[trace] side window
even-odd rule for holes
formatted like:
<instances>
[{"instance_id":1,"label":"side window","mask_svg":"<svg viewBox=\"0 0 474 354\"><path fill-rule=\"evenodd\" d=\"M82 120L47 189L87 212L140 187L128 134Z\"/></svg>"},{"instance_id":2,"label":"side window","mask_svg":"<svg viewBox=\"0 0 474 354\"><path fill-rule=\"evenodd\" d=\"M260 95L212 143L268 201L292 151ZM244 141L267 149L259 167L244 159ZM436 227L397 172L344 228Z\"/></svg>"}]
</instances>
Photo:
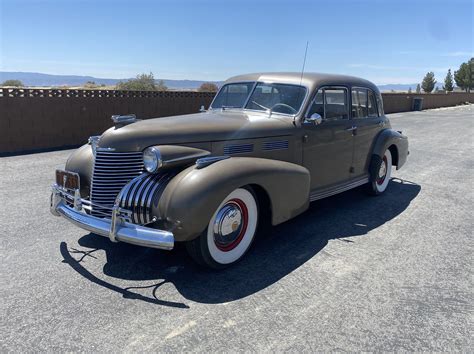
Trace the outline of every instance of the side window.
<instances>
[{"instance_id":1,"label":"side window","mask_svg":"<svg viewBox=\"0 0 474 354\"><path fill-rule=\"evenodd\" d=\"M351 90L352 104L352 117L355 118L364 118L368 117L367 89L359 88L355 88Z\"/></svg>"},{"instance_id":2,"label":"side window","mask_svg":"<svg viewBox=\"0 0 474 354\"><path fill-rule=\"evenodd\" d=\"M347 94L347 90L342 88L328 88L324 90L324 109L325 113L324 118L326 120L333 120L348 119L348 109Z\"/></svg>"},{"instance_id":3,"label":"side window","mask_svg":"<svg viewBox=\"0 0 474 354\"><path fill-rule=\"evenodd\" d=\"M383 104L382 98L380 93L379 93L376 98L377 98L378 114L379 116L383 116L384 115Z\"/></svg>"},{"instance_id":4,"label":"side window","mask_svg":"<svg viewBox=\"0 0 474 354\"><path fill-rule=\"evenodd\" d=\"M368 90L368 116L371 117L377 117L378 115L377 111L377 107L376 103L375 96L374 92L372 90Z\"/></svg>"},{"instance_id":5,"label":"side window","mask_svg":"<svg viewBox=\"0 0 474 354\"><path fill-rule=\"evenodd\" d=\"M318 90L310 110L308 116L310 116L315 113L319 114L320 116L324 118L324 97L323 90Z\"/></svg>"},{"instance_id":6,"label":"side window","mask_svg":"<svg viewBox=\"0 0 474 354\"><path fill-rule=\"evenodd\" d=\"M326 88L318 90L307 116L310 116L315 113L319 114L325 120L331 120L348 119L348 107L347 90L343 88Z\"/></svg>"}]
</instances>

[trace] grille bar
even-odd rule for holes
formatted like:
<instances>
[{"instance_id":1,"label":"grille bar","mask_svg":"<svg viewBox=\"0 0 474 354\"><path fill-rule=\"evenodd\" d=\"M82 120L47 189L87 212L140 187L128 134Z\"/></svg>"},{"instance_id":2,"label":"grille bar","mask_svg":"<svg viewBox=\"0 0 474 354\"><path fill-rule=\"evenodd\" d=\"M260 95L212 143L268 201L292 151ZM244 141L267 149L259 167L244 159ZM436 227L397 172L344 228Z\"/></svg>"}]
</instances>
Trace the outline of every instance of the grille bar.
<instances>
[{"instance_id":1,"label":"grille bar","mask_svg":"<svg viewBox=\"0 0 474 354\"><path fill-rule=\"evenodd\" d=\"M144 166L141 152L127 152L121 153L97 151L95 157L91 187L91 214L95 216L102 217L106 216L111 217L111 208L114 204L116 197L125 185L134 178L140 175L143 171Z\"/></svg>"}]
</instances>

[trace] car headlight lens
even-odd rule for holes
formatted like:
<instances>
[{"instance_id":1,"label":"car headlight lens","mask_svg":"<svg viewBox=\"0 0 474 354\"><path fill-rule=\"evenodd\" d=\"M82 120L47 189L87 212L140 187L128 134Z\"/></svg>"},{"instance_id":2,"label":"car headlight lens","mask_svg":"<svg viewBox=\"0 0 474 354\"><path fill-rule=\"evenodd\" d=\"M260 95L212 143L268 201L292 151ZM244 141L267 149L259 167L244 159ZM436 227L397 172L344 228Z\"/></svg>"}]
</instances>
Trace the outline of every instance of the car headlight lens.
<instances>
[{"instance_id":1,"label":"car headlight lens","mask_svg":"<svg viewBox=\"0 0 474 354\"><path fill-rule=\"evenodd\" d=\"M148 147L150 148L145 149L143 153L143 156L144 166L147 172L151 173L155 173L162 165L162 161L161 154L158 148L156 147Z\"/></svg>"}]
</instances>

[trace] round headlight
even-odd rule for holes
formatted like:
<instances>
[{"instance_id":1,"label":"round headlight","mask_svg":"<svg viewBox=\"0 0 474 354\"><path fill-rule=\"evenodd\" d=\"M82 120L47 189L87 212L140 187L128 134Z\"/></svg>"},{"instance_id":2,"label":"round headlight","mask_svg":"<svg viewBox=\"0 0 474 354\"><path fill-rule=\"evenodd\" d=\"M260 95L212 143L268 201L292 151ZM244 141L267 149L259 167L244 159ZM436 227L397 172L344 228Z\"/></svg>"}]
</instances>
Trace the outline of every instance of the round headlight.
<instances>
[{"instance_id":1,"label":"round headlight","mask_svg":"<svg viewBox=\"0 0 474 354\"><path fill-rule=\"evenodd\" d=\"M143 153L143 156L144 166L147 172L151 173L155 173L161 167L162 163L161 154L158 148L156 147L150 147L146 149L145 149Z\"/></svg>"}]
</instances>

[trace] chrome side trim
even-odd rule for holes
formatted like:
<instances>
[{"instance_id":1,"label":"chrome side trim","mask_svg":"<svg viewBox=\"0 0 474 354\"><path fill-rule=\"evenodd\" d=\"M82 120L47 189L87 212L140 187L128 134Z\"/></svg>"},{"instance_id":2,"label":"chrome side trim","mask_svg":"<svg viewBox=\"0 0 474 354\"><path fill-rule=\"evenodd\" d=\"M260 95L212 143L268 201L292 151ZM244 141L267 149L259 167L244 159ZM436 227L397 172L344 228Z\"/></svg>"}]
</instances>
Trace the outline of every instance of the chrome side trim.
<instances>
[{"instance_id":1,"label":"chrome side trim","mask_svg":"<svg viewBox=\"0 0 474 354\"><path fill-rule=\"evenodd\" d=\"M198 159L196 162L196 168L199 169L203 168L212 164L219 161L230 158L230 156L209 156L211 157L206 157Z\"/></svg>"},{"instance_id":2,"label":"chrome side trim","mask_svg":"<svg viewBox=\"0 0 474 354\"><path fill-rule=\"evenodd\" d=\"M331 196L360 186L369 182L368 176L364 176L364 177L342 184L326 189L322 190L318 190L311 192L309 198L311 202Z\"/></svg>"}]
</instances>

